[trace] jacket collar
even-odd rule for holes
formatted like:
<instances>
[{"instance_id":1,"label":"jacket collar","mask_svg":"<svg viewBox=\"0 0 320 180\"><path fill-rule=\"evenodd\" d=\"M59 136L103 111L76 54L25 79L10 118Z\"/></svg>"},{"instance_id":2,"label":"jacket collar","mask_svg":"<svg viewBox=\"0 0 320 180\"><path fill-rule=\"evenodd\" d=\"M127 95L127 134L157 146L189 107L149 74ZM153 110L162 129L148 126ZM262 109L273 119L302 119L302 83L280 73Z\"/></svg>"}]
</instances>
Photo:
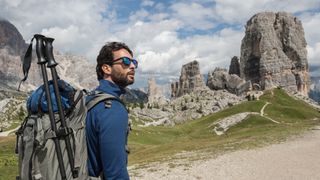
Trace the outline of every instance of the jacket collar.
<instances>
[{"instance_id":1,"label":"jacket collar","mask_svg":"<svg viewBox=\"0 0 320 180\"><path fill-rule=\"evenodd\" d=\"M104 79L99 81L99 85L96 89L96 90L104 92L118 97L126 92L125 89L117 85L110 81L106 80L105 81Z\"/></svg>"}]
</instances>

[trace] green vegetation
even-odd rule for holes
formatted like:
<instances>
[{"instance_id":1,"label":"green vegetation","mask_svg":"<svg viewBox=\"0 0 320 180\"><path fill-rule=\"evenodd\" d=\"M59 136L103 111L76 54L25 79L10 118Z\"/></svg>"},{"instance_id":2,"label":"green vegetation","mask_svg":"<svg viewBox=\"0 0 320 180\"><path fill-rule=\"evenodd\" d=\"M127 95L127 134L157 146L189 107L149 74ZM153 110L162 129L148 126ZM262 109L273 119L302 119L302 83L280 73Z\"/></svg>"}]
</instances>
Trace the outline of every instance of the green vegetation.
<instances>
[{"instance_id":1,"label":"green vegetation","mask_svg":"<svg viewBox=\"0 0 320 180\"><path fill-rule=\"evenodd\" d=\"M279 142L287 139L287 138L301 133L313 126L319 124L320 120L320 113L309 105L301 101L296 100L289 96L282 89L275 89L272 91L268 91L258 100L245 102L234 106L214 114L183 124L172 127L150 127L144 128L134 127L129 138L129 144L132 153L129 156L129 164L141 164L154 161L164 160L169 157L173 157L177 153L187 151L197 151L206 152L214 155L229 150L234 150L242 148L251 148ZM218 136L212 132L212 127L208 127L214 122L228 116L243 112L259 112L266 102L272 103L265 108L264 112L265 118L259 115L250 115L243 121L237 125L230 128L223 136ZM276 121L280 122L280 124L275 123L266 118L271 118Z\"/></svg>"},{"instance_id":2,"label":"green vegetation","mask_svg":"<svg viewBox=\"0 0 320 180\"><path fill-rule=\"evenodd\" d=\"M129 156L129 161L130 165L137 164L143 165L145 163L156 161L162 161L171 158L182 158L173 156L176 154L187 151L197 151L214 156L227 151L233 151L239 149L244 149L258 147L273 143L281 142L294 135L297 135L320 123L320 112L303 102L293 99L280 89L275 89L266 93L258 100L245 102L238 105L235 105L217 113L192 121L172 127L149 127L143 128L136 126L137 120L133 118L133 126L129 138L129 145L131 152ZM4 138L0 138L0 180L5 179L15 179L17 172L17 159L14 153L15 137L11 136ZM271 103L264 110L265 117L258 115L250 115L243 121L235 126L231 127L224 135L218 136L212 132L211 124L216 121L231 115L243 112L259 112L266 102ZM205 158L200 155L190 158L194 159ZM280 122L280 124L272 122L268 118Z\"/></svg>"},{"instance_id":3,"label":"green vegetation","mask_svg":"<svg viewBox=\"0 0 320 180\"><path fill-rule=\"evenodd\" d=\"M15 136L10 136L8 137L0 137L0 180L13 180L16 178L18 171L18 164L16 155L14 154L15 146Z\"/></svg>"}]
</instances>

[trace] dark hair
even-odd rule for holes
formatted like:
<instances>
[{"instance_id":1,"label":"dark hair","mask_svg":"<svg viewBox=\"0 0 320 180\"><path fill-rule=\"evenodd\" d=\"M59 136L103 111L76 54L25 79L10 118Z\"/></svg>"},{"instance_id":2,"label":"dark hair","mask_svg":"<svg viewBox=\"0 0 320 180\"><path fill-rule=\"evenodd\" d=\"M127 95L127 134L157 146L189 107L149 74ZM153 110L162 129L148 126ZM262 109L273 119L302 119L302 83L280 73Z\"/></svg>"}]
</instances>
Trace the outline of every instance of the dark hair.
<instances>
[{"instance_id":1,"label":"dark hair","mask_svg":"<svg viewBox=\"0 0 320 180\"><path fill-rule=\"evenodd\" d=\"M122 49L126 49L133 57L133 53L132 52L126 44L121 42L109 42L105 44L101 49L98 56L97 57L97 64L96 68L97 78L99 80L103 79L104 75L104 74L101 67L104 64L112 65L113 59L114 59L113 52Z\"/></svg>"}]
</instances>

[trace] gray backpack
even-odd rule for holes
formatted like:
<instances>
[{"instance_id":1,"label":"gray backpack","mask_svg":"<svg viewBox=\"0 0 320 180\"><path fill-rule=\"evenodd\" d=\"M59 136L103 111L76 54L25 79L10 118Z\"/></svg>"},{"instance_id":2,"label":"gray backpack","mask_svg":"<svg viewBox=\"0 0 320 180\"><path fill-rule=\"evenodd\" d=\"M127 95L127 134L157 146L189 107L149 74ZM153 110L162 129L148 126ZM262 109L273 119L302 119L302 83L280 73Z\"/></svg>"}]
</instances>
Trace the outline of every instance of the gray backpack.
<instances>
[{"instance_id":1,"label":"gray backpack","mask_svg":"<svg viewBox=\"0 0 320 180\"><path fill-rule=\"evenodd\" d=\"M99 92L91 94L92 98L86 103L86 96L84 91L77 90L73 96L74 104L68 112L66 112L66 121L68 129L68 138L70 138L72 152L74 159L74 169L71 169L68 157L66 146L63 138L59 138L61 132L56 132L52 131L48 114L39 112L37 113L31 113L30 111L19 129L16 133L17 137L16 146L16 152L19 158L19 176L17 176L17 180L61 180L62 178L59 169L59 163L57 158L57 154L55 150L54 138L58 138L61 148L64 166L67 180L75 180L94 179L89 177L88 178L87 163L87 148L85 130L85 124L87 111L89 110L100 102L104 101L107 108L111 105L110 100L116 100L122 102L116 97L112 95ZM61 127L59 117L55 112L55 117L57 128Z\"/></svg>"}]
</instances>

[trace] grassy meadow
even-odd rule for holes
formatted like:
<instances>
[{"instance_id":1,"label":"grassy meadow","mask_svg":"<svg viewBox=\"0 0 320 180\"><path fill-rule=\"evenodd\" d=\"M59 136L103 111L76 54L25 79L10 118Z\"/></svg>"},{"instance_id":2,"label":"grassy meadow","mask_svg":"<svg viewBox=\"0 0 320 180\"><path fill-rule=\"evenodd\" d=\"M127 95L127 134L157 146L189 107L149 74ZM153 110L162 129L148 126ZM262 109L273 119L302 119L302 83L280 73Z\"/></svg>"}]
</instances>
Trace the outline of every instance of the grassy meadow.
<instances>
[{"instance_id":1,"label":"grassy meadow","mask_svg":"<svg viewBox=\"0 0 320 180\"><path fill-rule=\"evenodd\" d=\"M129 165L140 164L156 161L161 161L173 156L175 154L181 152L189 151L208 152L209 154L216 155L226 151L263 146L269 144L283 141L292 136L297 135L320 123L320 115L319 110L314 109L309 105L301 101L294 99L288 95L281 89L275 89L272 91L266 91L264 95L258 100L245 102L226 109L217 113L192 121L172 127L149 127L145 128L133 127L129 139L129 146L132 152L129 156ZM256 112L260 113L261 109L267 102L271 103L264 110L264 117L257 115L250 115L240 123L232 127L223 135L219 136L215 134L210 126L214 122L228 116L243 112ZM281 122L278 124L273 122L267 118L271 118L276 121Z\"/></svg>"}]
</instances>

